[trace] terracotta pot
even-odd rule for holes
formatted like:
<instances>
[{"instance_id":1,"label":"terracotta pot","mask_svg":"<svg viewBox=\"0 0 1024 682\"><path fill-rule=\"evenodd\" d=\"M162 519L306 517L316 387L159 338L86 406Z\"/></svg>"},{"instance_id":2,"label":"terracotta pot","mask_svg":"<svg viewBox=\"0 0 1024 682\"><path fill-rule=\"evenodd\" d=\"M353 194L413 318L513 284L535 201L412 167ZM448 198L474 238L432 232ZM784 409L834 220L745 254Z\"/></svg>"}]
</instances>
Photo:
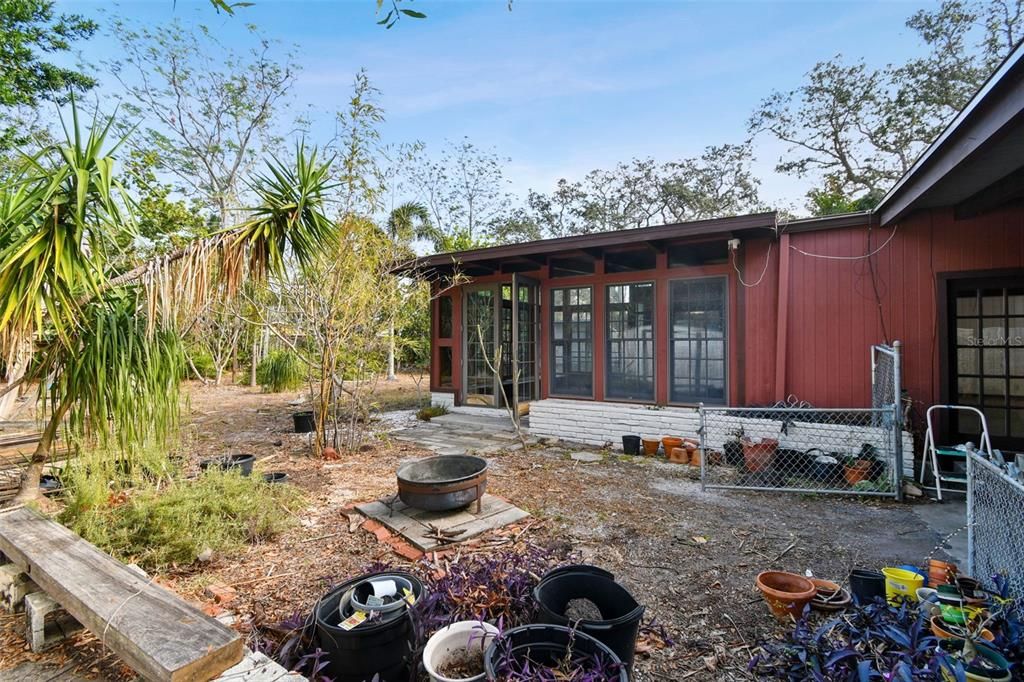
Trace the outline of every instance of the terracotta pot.
<instances>
[{"instance_id":1,"label":"terracotta pot","mask_svg":"<svg viewBox=\"0 0 1024 682\"><path fill-rule=\"evenodd\" d=\"M929 620L932 633L940 639L963 638L967 633L966 629L961 626L951 624L944 621L941 616L934 616ZM979 634L980 638L989 641L993 641L995 637L993 633L984 627Z\"/></svg>"},{"instance_id":2,"label":"terracotta pot","mask_svg":"<svg viewBox=\"0 0 1024 682\"><path fill-rule=\"evenodd\" d=\"M852 598L849 592L836 583L826 580L811 578L811 582L815 585L816 593L811 602L811 608L817 611L830 613L844 610L852 604Z\"/></svg>"},{"instance_id":3,"label":"terracotta pot","mask_svg":"<svg viewBox=\"0 0 1024 682\"><path fill-rule=\"evenodd\" d=\"M857 460L854 465L849 465L844 468L845 479L851 487L862 481L869 479L872 466L872 462L868 460Z\"/></svg>"},{"instance_id":4,"label":"terracotta pot","mask_svg":"<svg viewBox=\"0 0 1024 682\"><path fill-rule=\"evenodd\" d=\"M644 438L642 440L645 455L650 456L656 456L660 444L660 440L656 439Z\"/></svg>"},{"instance_id":5,"label":"terracotta pot","mask_svg":"<svg viewBox=\"0 0 1024 682\"><path fill-rule=\"evenodd\" d=\"M689 463L689 456L688 451L684 448L676 447L670 449L668 452L668 459L670 462L684 464Z\"/></svg>"},{"instance_id":6,"label":"terracotta pot","mask_svg":"<svg viewBox=\"0 0 1024 682\"><path fill-rule=\"evenodd\" d=\"M665 436L661 440L662 445L666 454L670 453L673 448L679 448L683 447L684 442L682 438Z\"/></svg>"},{"instance_id":7,"label":"terracotta pot","mask_svg":"<svg viewBox=\"0 0 1024 682\"><path fill-rule=\"evenodd\" d=\"M935 586L954 582L958 574L958 568L956 564L934 559L930 559L927 564L928 582L929 586Z\"/></svg>"},{"instance_id":8,"label":"terracotta pot","mask_svg":"<svg viewBox=\"0 0 1024 682\"><path fill-rule=\"evenodd\" d=\"M774 439L763 439L758 442L745 438L741 441L745 463L748 471L756 473L761 471L769 467L773 459L778 447L778 441Z\"/></svg>"},{"instance_id":9,"label":"terracotta pot","mask_svg":"<svg viewBox=\"0 0 1024 682\"><path fill-rule=\"evenodd\" d=\"M796 619L801 618L805 607L816 594L817 588L810 580L802 576L792 573L777 571L764 571L757 576L755 583L772 612L778 619L785 620L789 615Z\"/></svg>"},{"instance_id":10,"label":"terracotta pot","mask_svg":"<svg viewBox=\"0 0 1024 682\"><path fill-rule=\"evenodd\" d=\"M690 465L699 467L701 464L701 451L695 447L691 450L690 447L686 447L689 452L689 461Z\"/></svg>"}]
</instances>

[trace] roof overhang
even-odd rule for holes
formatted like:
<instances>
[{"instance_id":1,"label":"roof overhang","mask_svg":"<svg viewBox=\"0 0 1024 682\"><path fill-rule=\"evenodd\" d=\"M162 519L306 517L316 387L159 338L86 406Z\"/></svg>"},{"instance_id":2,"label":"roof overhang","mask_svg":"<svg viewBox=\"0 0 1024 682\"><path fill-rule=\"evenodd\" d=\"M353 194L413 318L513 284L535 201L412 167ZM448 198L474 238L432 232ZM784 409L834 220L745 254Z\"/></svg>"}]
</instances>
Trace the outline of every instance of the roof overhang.
<instances>
[{"instance_id":1,"label":"roof overhang","mask_svg":"<svg viewBox=\"0 0 1024 682\"><path fill-rule=\"evenodd\" d=\"M886 195L875 210L881 224L892 223L919 209L953 206L960 217L975 214L1024 195L1024 43L1021 43L991 76L967 105Z\"/></svg>"},{"instance_id":2,"label":"roof overhang","mask_svg":"<svg viewBox=\"0 0 1024 682\"><path fill-rule=\"evenodd\" d=\"M598 258L604 251L637 248L663 249L667 242L712 237L728 238L762 230L775 230L778 216L774 211L754 214L622 230L584 234L425 256L406 263L398 269L409 274L436 272L440 270L457 269L470 276L498 271L534 270L547 264L552 257L570 256L581 258Z\"/></svg>"}]
</instances>

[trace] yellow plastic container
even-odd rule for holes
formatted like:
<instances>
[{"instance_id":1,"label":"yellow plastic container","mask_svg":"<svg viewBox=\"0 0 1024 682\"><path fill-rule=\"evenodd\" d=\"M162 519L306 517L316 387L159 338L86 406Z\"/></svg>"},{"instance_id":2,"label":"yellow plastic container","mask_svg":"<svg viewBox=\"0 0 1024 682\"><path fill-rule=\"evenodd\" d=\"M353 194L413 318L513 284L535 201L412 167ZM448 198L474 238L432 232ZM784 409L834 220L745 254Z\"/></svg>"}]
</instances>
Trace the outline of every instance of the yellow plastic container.
<instances>
[{"instance_id":1,"label":"yellow plastic container","mask_svg":"<svg viewBox=\"0 0 1024 682\"><path fill-rule=\"evenodd\" d=\"M924 585L924 577L918 573L894 567L886 567L881 570L886 580L886 595L889 603L896 604L900 599L913 601L917 601L916 590Z\"/></svg>"}]
</instances>

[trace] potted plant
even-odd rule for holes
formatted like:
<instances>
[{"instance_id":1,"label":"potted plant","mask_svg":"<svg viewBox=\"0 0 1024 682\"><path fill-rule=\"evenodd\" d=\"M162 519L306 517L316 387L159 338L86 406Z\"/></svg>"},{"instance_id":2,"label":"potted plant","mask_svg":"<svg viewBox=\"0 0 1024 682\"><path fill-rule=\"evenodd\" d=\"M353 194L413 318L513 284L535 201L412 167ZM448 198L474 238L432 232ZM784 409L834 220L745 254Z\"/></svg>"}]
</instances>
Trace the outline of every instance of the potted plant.
<instances>
[{"instance_id":1,"label":"potted plant","mask_svg":"<svg viewBox=\"0 0 1024 682\"><path fill-rule=\"evenodd\" d=\"M743 447L741 442L744 435L743 429L741 427L734 430L730 433L730 438L725 442L723 448L724 452L725 464L732 466L741 466L744 462Z\"/></svg>"},{"instance_id":2,"label":"potted plant","mask_svg":"<svg viewBox=\"0 0 1024 682\"><path fill-rule=\"evenodd\" d=\"M423 652L423 664L432 682L466 682L483 680L486 674L484 664L484 654L491 641L500 633L497 627L482 621L457 621L439 630L429 638Z\"/></svg>"},{"instance_id":3,"label":"potted plant","mask_svg":"<svg viewBox=\"0 0 1024 682\"><path fill-rule=\"evenodd\" d=\"M847 482L851 487L862 481L869 480L873 464L872 460L849 457L843 458L844 470L844 476Z\"/></svg>"}]
</instances>

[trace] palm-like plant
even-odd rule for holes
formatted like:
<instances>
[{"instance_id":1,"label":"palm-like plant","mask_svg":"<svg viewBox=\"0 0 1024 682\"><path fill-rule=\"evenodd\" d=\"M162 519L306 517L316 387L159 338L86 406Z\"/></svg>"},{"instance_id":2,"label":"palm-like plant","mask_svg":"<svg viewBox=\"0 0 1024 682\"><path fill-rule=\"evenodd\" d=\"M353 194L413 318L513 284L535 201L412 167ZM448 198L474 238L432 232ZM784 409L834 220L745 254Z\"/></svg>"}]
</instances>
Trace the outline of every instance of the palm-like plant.
<instances>
[{"instance_id":1,"label":"palm-like plant","mask_svg":"<svg viewBox=\"0 0 1024 682\"><path fill-rule=\"evenodd\" d=\"M116 246L132 240L134 204L115 177L113 153L120 143L104 149L112 121L94 120L88 133L83 134L72 102L73 125L63 144L27 161L19 174L0 189L0 355L9 360L33 345L38 350L23 379L50 382L48 422L23 478L19 501L38 496L38 479L64 417L74 433L115 440L124 452L150 437L162 437L170 431L177 419L177 389L182 359L176 321L217 295L232 295L243 281L284 273L289 255L304 268L337 234L322 210L330 163L318 160L316 151L297 146L293 165L273 159L251 186L259 201L245 222L131 268Z\"/></svg>"}]
</instances>

